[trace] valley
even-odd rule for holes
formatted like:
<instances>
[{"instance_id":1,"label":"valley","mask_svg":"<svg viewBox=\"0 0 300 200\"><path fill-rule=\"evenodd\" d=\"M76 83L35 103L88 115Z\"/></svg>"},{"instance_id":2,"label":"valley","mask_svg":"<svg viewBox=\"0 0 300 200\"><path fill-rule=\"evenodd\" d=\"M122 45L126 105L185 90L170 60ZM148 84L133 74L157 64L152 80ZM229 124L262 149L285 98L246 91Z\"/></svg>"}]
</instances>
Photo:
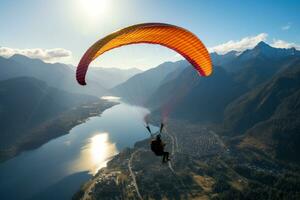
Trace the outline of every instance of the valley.
<instances>
[{"instance_id":1,"label":"valley","mask_svg":"<svg viewBox=\"0 0 300 200\"><path fill-rule=\"evenodd\" d=\"M124 94L128 101L135 96L143 96L143 101L131 101L135 104L141 102L148 106L152 112L145 119L158 126L161 120L165 120L166 125L162 135L163 141L167 142L167 150L172 153L169 165L161 163L161 158L154 156L149 147L149 139L137 142L133 148L128 148L117 155L75 194L73 199L128 199L263 199L296 199L300 197L299 190L300 170L297 159L299 138L299 100L298 96L300 75L299 71L300 62L299 51L288 49L280 49L274 48L261 41L252 49L239 53L230 52L226 55L213 54L213 61L217 59L213 77L199 78L193 69L183 62L179 64L186 67L176 69L170 73L151 90L146 89L138 83L147 79L148 74L144 73L130 79L123 85L117 87L132 91ZM142 95L141 91L152 91L146 97ZM140 85L139 91L130 87L130 85ZM162 118L167 114L169 118Z\"/></svg>"},{"instance_id":2,"label":"valley","mask_svg":"<svg viewBox=\"0 0 300 200\"><path fill-rule=\"evenodd\" d=\"M161 164L161 157L157 157L149 150L149 140L142 141L136 143L134 148L127 149L116 156L107 164L107 167L102 169L73 196L73 199L87 199L92 200L100 198L105 199L215 199L251 199L255 196L258 200L268 198L271 191L274 198L279 198L283 195L287 199L296 199L300 196L295 188L299 187L300 168L296 165L290 165L272 159L261 153L241 148L231 145L229 141L214 134L209 126L189 125L184 128L178 128L178 122L169 122L168 127L164 131L162 135L167 144L167 148L171 153L173 148L175 149L171 157L171 168L166 164ZM178 144L173 144L168 133L172 133L178 142ZM130 174L134 172L134 177Z\"/></svg>"},{"instance_id":3,"label":"valley","mask_svg":"<svg viewBox=\"0 0 300 200\"><path fill-rule=\"evenodd\" d=\"M126 146L116 155L73 195L73 199L224 199L283 199L299 199L299 182L300 172L298 163L299 143L299 95L300 59L298 51L274 48L264 43L260 43L252 49L243 52L238 55L233 52L223 55L213 54L213 58L219 66L215 66L214 76L206 78L200 78L186 61L168 62L144 72L133 71L134 75L121 83L97 82L107 86L105 94L120 95L123 100L131 105L120 105L121 112L123 106L134 109L140 106L149 108L151 112L144 119L157 127L161 120L166 120L162 136L167 145L167 149L171 154L171 162L162 165L160 157L156 157L149 149L149 139L137 141L133 147ZM78 124L85 124L85 119L100 115L104 111L118 103L97 98L93 89L80 94L66 85L62 89L49 80L45 82L39 80L35 77L44 78L46 71L32 77L23 77L21 73L0 82L1 107L3 134L9 134L2 143L1 158L3 162L23 151L34 149L54 138L60 137ZM17 99L31 99L25 108L7 96L13 96ZM4 117L9 111L20 126L14 126L11 119ZM140 121L147 112L145 111L137 115ZM94 74L90 79L101 79L98 74ZM8 62L18 59L28 59L23 57L15 57ZM25 131L19 134L20 127ZM75 93L67 92L63 90L75 91ZM39 195L44 196L48 190ZM109 129L115 130L110 124ZM37 104L39 109L33 109ZM20 111L23 115L17 116ZM26 109L31 110L28 114ZM115 117L119 114L114 112Z\"/></svg>"}]
</instances>

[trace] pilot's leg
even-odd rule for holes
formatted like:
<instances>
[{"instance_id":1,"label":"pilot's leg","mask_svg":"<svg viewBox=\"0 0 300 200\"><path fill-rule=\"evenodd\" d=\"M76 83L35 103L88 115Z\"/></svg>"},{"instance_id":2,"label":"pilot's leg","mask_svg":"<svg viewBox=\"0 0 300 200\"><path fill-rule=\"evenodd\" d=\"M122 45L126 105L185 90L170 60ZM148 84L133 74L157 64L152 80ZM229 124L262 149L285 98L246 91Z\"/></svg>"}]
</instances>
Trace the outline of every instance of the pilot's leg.
<instances>
[{"instance_id":1,"label":"pilot's leg","mask_svg":"<svg viewBox=\"0 0 300 200\"><path fill-rule=\"evenodd\" d=\"M165 152L166 157L165 160L167 161L171 160L169 158L169 152Z\"/></svg>"}]
</instances>

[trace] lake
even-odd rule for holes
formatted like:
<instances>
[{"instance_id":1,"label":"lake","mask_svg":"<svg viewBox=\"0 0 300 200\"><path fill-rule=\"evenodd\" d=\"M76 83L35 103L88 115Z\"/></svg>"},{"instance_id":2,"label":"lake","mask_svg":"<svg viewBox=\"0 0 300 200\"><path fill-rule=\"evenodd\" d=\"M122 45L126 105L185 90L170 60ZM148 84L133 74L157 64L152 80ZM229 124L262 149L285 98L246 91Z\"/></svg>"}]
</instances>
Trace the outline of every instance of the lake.
<instances>
[{"instance_id":1,"label":"lake","mask_svg":"<svg viewBox=\"0 0 300 200\"><path fill-rule=\"evenodd\" d=\"M149 112L146 108L129 105L122 102L104 111L101 116L91 117L85 122L76 126L67 134L52 140L38 148L34 150L24 152L12 159L0 164L0 198L5 200L16 199L70 199L73 193L77 191L81 185L94 175L100 168L104 167L111 157L127 147L132 147L136 141L142 140L150 136L145 128L143 118ZM114 101L119 101L115 98L105 98ZM157 126L152 128L157 130Z\"/></svg>"}]
</instances>

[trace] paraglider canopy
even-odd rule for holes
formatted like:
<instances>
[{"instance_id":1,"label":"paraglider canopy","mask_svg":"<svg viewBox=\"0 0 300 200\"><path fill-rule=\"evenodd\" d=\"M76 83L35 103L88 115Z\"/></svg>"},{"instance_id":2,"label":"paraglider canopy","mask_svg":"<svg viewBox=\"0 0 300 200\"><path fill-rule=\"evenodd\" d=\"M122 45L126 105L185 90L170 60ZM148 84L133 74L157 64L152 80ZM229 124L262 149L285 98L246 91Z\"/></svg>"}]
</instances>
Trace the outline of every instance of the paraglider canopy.
<instances>
[{"instance_id":1,"label":"paraglider canopy","mask_svg":"<svg viewBox=\"0 0 300 200\"><path fill-rule=\"evenodd\" d=\"M77 68L76 75L78 83L82 85L86 85L85 77L89 65L92 61L105 52L118 47L131 44L145 43L152 44L156 44L164 46L168 48L172 49L180 54L186 59L190 62L200 75L205 76L209 76L212 72L212 64L210 56L206 48L203 44L194 34L187 30L183 28L173 25L161 23L145 23L131 26L125 28L110 34L103 38L99 40L88 49L83 56L80 61Z\"/></svg>"}]
</instances>

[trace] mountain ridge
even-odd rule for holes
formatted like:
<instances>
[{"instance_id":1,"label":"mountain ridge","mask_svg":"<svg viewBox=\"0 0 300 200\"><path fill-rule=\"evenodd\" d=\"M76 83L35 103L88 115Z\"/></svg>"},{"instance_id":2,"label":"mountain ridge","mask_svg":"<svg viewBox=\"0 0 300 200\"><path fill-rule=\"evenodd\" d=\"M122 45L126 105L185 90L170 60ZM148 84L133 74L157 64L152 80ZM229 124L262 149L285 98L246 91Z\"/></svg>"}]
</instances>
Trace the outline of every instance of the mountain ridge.
<instances>
[{"instance_id":1,"label":"mountain ridge","mask_svg":"<svg viewBox=\"0 0 300 200\"><path fill-rule=\"evenodd\" d=\"M166 62L161 64L155 68L152 68L148 70L138 74L132 77L125 82L112 88L111 92L116 95L123 97L124 100L141 105L144 105L146 102L148 97L152 95L152 94L157 88L164 79L171 73L177 69L185 67L186 63L185 61L179 61L177 62Z\"/></svg>"},{"instance_id":2,"label":"mountain ridge","mask_svg":"<svg viewBox=\"0 0 300 200\"><path fill-rule=\"evenodd\" d=\"M132 76L140 72L140 70L136 69L120 70L122 69L112 68L108 69L102 68L91 68L87 75L87 79L88 85L84 87L80 86L77 82L75 78L75 66L66 65L61 63L46 63L39 59L33 59L19 54L15 54L9 58L5 58L0 56L0 69L2 72L0 75L0 80L5 80L10 78L27 76L36 78L40 80L46 81L48 85L71 92L76 93L93 95L100 96L109 94L108 89L120 83L125 81Z\"/></svg>"}]
</instances>

